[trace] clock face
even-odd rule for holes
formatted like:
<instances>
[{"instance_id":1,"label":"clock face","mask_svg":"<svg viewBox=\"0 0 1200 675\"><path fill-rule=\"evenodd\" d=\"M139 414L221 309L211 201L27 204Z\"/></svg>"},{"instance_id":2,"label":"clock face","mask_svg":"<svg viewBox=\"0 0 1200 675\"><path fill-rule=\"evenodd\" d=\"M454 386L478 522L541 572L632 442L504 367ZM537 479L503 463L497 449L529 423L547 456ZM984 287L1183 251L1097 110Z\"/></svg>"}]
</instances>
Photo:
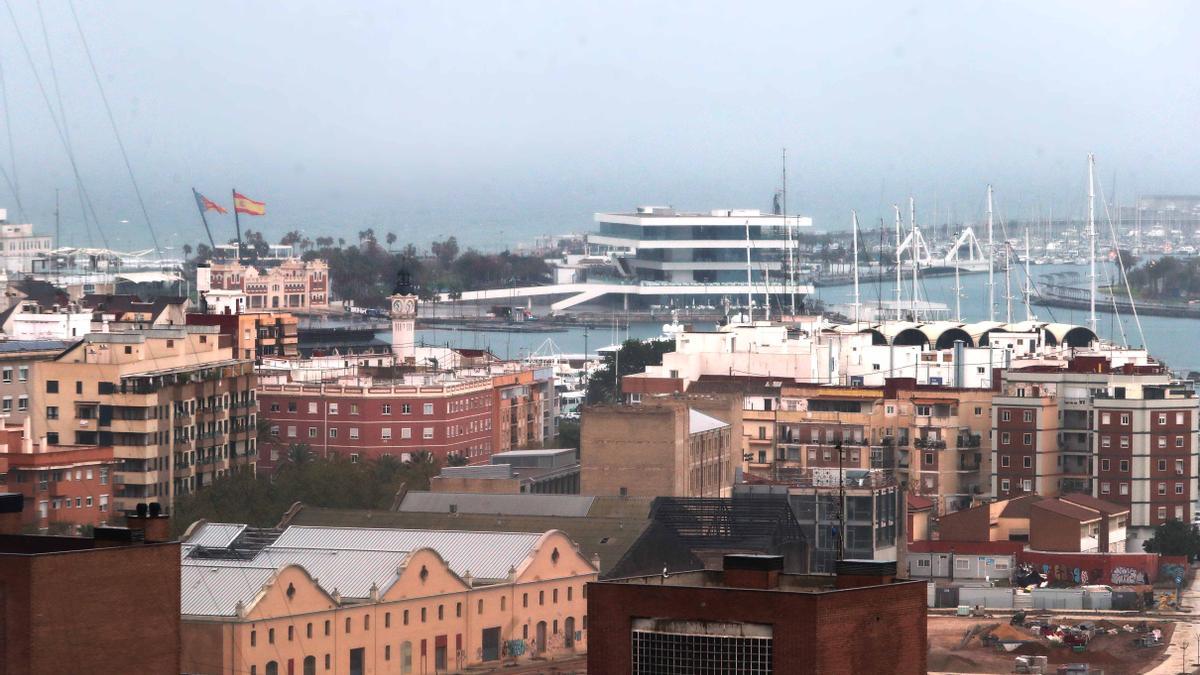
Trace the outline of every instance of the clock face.
<instances>
[{"instance_id":1,"label":"clock face","mask_svg":"<svg viewBox=\"0 0 1200 675\"><path fill-rule=\"evenodd\" d=\"M392 301L392 311L399 312L403 311L403 301L397 299Z\"/></svg>"},{"instance_id":2,"label":"clock face","mask_svg":"<svg viewBox=\"0 0 1200 675\"><path fill-rule=\"evenodd\" d=\"M410 298L405 298L403 299L396 299L392 301L392 311L397 313L408 314L415 312L415 301Z\"/></svg>"}]
</instances>

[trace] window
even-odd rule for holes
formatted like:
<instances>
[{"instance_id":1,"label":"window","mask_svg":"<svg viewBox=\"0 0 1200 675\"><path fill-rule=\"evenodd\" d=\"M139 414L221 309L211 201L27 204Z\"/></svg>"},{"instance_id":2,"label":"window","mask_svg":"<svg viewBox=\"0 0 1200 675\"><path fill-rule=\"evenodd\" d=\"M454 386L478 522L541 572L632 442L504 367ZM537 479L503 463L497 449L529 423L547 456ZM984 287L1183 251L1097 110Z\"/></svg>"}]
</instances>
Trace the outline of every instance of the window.
<instances>
[{"instance_id":1,"label":"window","mask_svg":"<svg viewBox=\"0 0 1200 675\"><path fill-rule=\"evenodd\" d=\"M1175 462L1175 473L1178 475L1184 475L1184 461L1177 459Z\"/></svg>"},{"instance_id":2,"label":"window","mask_svg":"<svg viewBox=\"0 0 1200 675\"><path fill-rule=\"evenodd\" d=\"M1102 471L1110 471L1111 464L1110 459L1100 459L1100 467Z\"/></svg>"},{"instance_id":3,"label":"window","mask_svg":"<svg viewBox=\"0 0 1200 675\"><path fill-rule=\"evenodd\" d=\"M392 437L392 432L390 427L382 427L381 430L381 440L390 440Z\"/></svg>"},{"instance_id":4,"label":"window","mask_svg":"<svg viewBox=\"0 0 1200 675\"><path fill-rule=\"evenodd\" d=\"M1033 443L1033 437L1032 433L1024 433L1022 439L1023 444L1030 447Z\"/></svg>"},{"instance_id":5,"label":"window","mask_svg":"<svg viewBox=\"0 0 1200 675\"><path fill-rule=\"evenodd\" d=\"M391 416L391 405L386 403L382 405L382 415Z\"/></svg>"},{"instance_id":6,"label":"window","mask_svg":"<svg viewBox=\"0 0 1200 675\"><path fill-rule=\"evenodd\" d=\"M1157 440L1157 447L1161 449L1162 448L1166 448L1167 444L1166 436L1158 436L1156 440Z\"/></svg>"},{"instance_id":7,"label":"window","mask_svg":"<svg viewBox=\"0 0 1200 675\"><path fill-rule=\"evenodd\" d=\"M974 409L974 413L977 417L978 416L982 415L983 409L982 407L978 406L977 405Z\"/></svg>"},{"instance_id":8,"label":"window","mask_svg":"<svg viewBox=\"0 0 1200 675\"><path fill-rule=\"evenodd\" d=\"M268 631L268 644L274 644L275 640L274 636L275 634L274 628L270 628Z\"/></svg>"},{"instance_id":9,"label":"window","mask_svg":"<svg viewBox=\"0 0 1200 675\"><path fill-rule=\"evenodd\" d=\"M403 403L405 404L401 404L401 414L406 415L411 414L411 405L407 403Z\"/></svg>"},{"instance_id":10,"label":"window","mask_svg":"<svg viewBox=\"0 0 1200 675\"><path fill-rule=\"evenodd\" d=\"M1129 470L1129 464L1130 466L1129 460L1120 460L1119 465L1119 471L1126 474Z\"/></svg>"},{"instance_id":11,"label":"window","mask_svg":"<svg viewBox=\"0 0 1200 675\"><path fill-rule=\"evenodd\" d=\"M1101 418L1101 424L1106 425L1111 424L1111 417L1110 413L1102 413Z\"/></svg>"},{"instance_id":12,"label":"window","mask_svg":"<svg viewBox=\"0 0 1200 675\"><path fill-rule=\"evenodd\" d=\"M270 425L270 435L277 438L280 434L280 429L279 425Z\"/></svg>"},{"instance_id":13,"label":"window","mask_svg":"<svg viewBox=\"0 0 1200 675\"><path fill-rule=\"evenodd\" d=\"M344 624L344 633L351 633L351 617L346 617Z\"/></svg>"},{"instance_id":14,"label":"window","mask_svg":"<svg viewBox=\"0 0 1200 675\"><path fill-rule=\"evenodd\" d=\"M324 635L328 637L331 633L331 620L325 620L324 625Z\"/></svg>"},{"instance_id":15,"label":"window","mask_svg":"<svg viewBox=\"0 0 1200 675\"><path fill-rule=\"evenodd\" d=\"M1162 496L1167 494L1167 484L1164 482L1159 482L1157 486L1157 491L1158 495Z\"/></svg>"},{"instance_id":16,"label":"window","mask_svg":"<svg viewBox=\"0 0 1200 675\"><path fill-rule=\"evenodd\" d=\"M970 559L965 557L959 557L955 558L955 567L956 571L965 571L970 569Z\"/></svg>"},{"instance_id":17,"label":"window","mask_svg":"<svg viewBox=\"0 0 1200 675\"><path fill-rule=\"evenodd\" d=\"M297 401L288 401L287 408L289 413L297 413Z\"/></svg>"},{"instance_id":18,"label":"window","mask_svg":"<svg viewBox=\"0 0 1200 675\"><path fill-rule=\"evenodd\" d=\"M522 603L522 607L524 608L528 608L528 604L529 598L528 593L523 593Z\"/></svg>"},{"instance_id":19,"label":"window","mask_svg":"<svg viewBox=\"0 0 1200 675\"><path fill-rule=\"evenodd\" d=\"M421 617L421 622L424 623L426 622L427 614L427 608L423 607L422 607L420 611Z\"/></svg>"},{"instance_id":20,"label":"window","mask_svg":"<svg viewBox=\"0 0 1200 675\"><path fill-rule=\"evenodd\" d=\"M335 427L331 427L328 432L329 438L334 439L338 438L338 429Z\"/></svg>"},{"instance_id":21,"label":"window","mask_svg":"<svg viewBox=\"0 0 1200 675\"><path fill-rule=\"evenodd\" d=\"M422 435L423 439L434 439L434 429L431 427L424 427Z\"/></svg>"},{"instance_id":22,"label":"window","mask_svg":"<svg viewBox=\"0 0 1200 675\"><path fill-rule=\"evenodd\" d=\"M1184 425L1184 413L1180 412L1175 412L1175 425ZM24 381L24 377L22 377L22 381ZM27 369L22 369L26 370L27 373Z\"/></svg>"},{"instance_id":23,"label":"window","mask_svg":"<svg viewBox=\"0 0 1200 675\"><path fill-rule=\"evenodd\" d=\"M308 414L318 414L318 404L315 402L308 402Z\"/></svg>"},{"instance_id":24,"label":"window","mask_svg":"<svg viewBox=\"0 0 1200 675\"><path fill-rule=\"evenodd\" d=\"M59 417L59 408L56 406L47 406L45 415L47 419L52 420L57 420Z\"/></svg>"},{"instance_id":25,"label":"window","mask_svg":"<svg viewBox=\"0 0 1200 675\"><path fill-rule=\"evenodd\" d=\"M20 366L18 369L18 375L19 381L24 382L28 381L29 371L29 366ZM1180 419L1183 415L1179 412L1178 416Z\"/></svg>"},{"instance_id":26,"label":"window","mask_svg":"<svg viewBox=\"0 0 1200 675\"><path fill-rule=\"evenodd\" d=\"M1001 432L1001 444L1005 445L1010 444L1011 440L1010 432Z\"/></svg>"},{"instance_id":27,"label":"window","mask_svg":"<svg viewBox=\"0 0 1200 675\"><path fill-rule=\"evenodd\" d=\"M1010 491L1010 479L1002 479L1000 482L1001 491L1006 492Z\"/></svg>"},{"instance_id":28,"label":"window","mask_svg":"<svg viewBox=\"0 0 1200 675\"><path fill-rule=\"evenodd\" d=\"M59 393L59 382L56 380L46 380L46 393L55 394Z\"/></svg>"},{"instance_id":29,"label":"window","mask_svg":"<svg viewBox=\"0 0 1200 675\"><path fill-rule=\"evenodd\" d=\"M313 638L313 624L309 621L306 626L306 638Z\"/></svg>"},{"instance_id":30,"label":"window","mask_svg":"<svg viewBox=\"0 0 1200 675\"><path fill-rule=\"evenodd\" d=\"M280 410L280 406L278 402L272 402L269 407L270 412L279 412Z\"/></svg>"},{"instance_id":31,"label":"window","mask_svg":"<svg viewBox=\"0 0 1200 675\"><path fill-rule=\"evenodd\" d=\"M931 406L929 405L920 404L916 406L916 416L930 416L931 412Z\"/></svg>"},{"instance_id":32,"label":"window","mask_svg":"<svg viewBox=\"0 0 1200 675\"><path fill-rule=\"evenodd\" d=\"M543 606L544 604L544 599L545 601L544 594L545 596L544 590L540 590L538 593L538 602L539 606Z\"/></svg>"},{"instance_id":33,"label":"window","mask_svg":"<svg viewBox=\"0 0 1200 675\"><path fill-rule=\"evenodd\" d=\"M1129 448L1130 441L1128 436L1122 436L1120 439L1120 447L1124 449Z\"/></svg>"},{"instance_id":34,"label":"window","mask_svg":"<svg viewBox=\"0 0 1200 675\"><path fill-rule=\"evenodd\" d=\"M1002 410L1000 413L1000 417L1001 421L1006 422L1011 421L1011 414L1009 410Z\"/></svg>"},{"instance_id":35,"label":"window","mask_svg":"<svg viewBox=\"0 0 1200 675\"><path fill-rule=\"evenodd\" d=\"M350 403L350 415L359 415L359 408L357 403Z\"/></svg>"},{"instance_id":36,"label":"window","mask_svg":"<svg viewBox=\"0 0 1200 675\"><path fill-rule=\"evenodd\" d=\"M1111 490L1111 486L1109 482L1100 482L1100 490L1101 494L1109 494Z\"/></svg>"},{"instance_id":37,"label":"window","mask_svg":"<svg viewBox=\"0 0 1200 675\"><path fill-rule=\"evenodd\" d=\"M444 606L440 604L438 606L438 613L437 611L439 621L444 620Z\"/></svg>"},{"instance_id":38,"label":"window","mask_svg":"<svg viewBox=\"0 0 1200 675\"><path fill-rule=\"evenodd\" d=\"M1180 495L1184 494L1184 484L1177 482L1175 485L1175 494Z\"/></svg>"},{"instance_id":39,"label":"window","mask_svg":"<svg viewBox=\"0 0 1200 675\"><path fill-rule=\"evenodd\" d=\"M287 434L288 438L293 438L297 437L297 427L294 425L288 425L287 430Z\"/></svg>"},{"instance_id":40,"label":"window","mask_svg":"<svg viewBox=\"0 0 1200 675\"><path fill-rule=\"evenodd\" d=\"M1175 448L1184 448L1184 436L1175 436ZM22 397L23 399L26 397Z\"/></svg>"},{"instance_id":41,"label":"window","mask_svg":"<svg viewBox=\"0 0 1200 675\"><path fill-rule=\"evenodd\" d=\"M409 610L405 609L407 610L403 610L402 617L402 625L409 625Z\"/></svg>"},{"instance_id":42,"label":"window","mask_svg":"<svg viewBox=\"0 0 1200 675\"><path fill-rule=\"evenodd\" d=\"M108 471L109 471L107 467L101 467L98 472L99 480L99 485L108 485Z\"/></svg>"},{"instance_id":43,"label":"window","mask_svg":"<svg viewBox=\"0 0 1200 675\"><path fill-rule=\"evenodd\" d=\"M1158 424L1163 425L1167 424L1167 415L1164 413L1159 413L1157 416Z\"/></svg>"},{"instance_id":44,"label":"window","mask_svg":"<svg viewBox=\"0 0 1200 675\"><path fill-rule=\"evenodd\" d=\"M1164 473L1167 469L1167 462L1163 459L1159 459L1157 462L1157 470Z\"/></svg>"},{"instance_id":45,"label":"window","mask_svg":"<svg viewBox=\"0 0 1200 675\"><path fill-rule=\"evenodd\" d=\"M310 426L308 430L308 434L309 438L316 438L318 434L318 429L314 426Z\"/></svg>"},{"instance_id":46,"label":"window","mask_svg":"<svg viewBox=\"0 0 1200 675\"><path fill-rule=\"evenodd\" d=\"M1032 468L1032 457L1027 455L1028 456L1023 456L1023 468Z\"/></svg>"},{"instance_id":47,"label":"window","mask_svg":"<svg viewBox=\"0 0 1200 675\"><path fill-rule=\"evenodd\" d=\"M1129 494L1129 487L1128 483L1123 482L1119 484L1118 491L1119 495L1126 496Z\"/></svg>"},{"instance_id":48,"label":"window","mask_svg":"<svg viewBox=\"0 0 1200 675\"><path fill-rule=\"evenodd\" d=\"M1022 490L1026 492L1032 492L1032 479L1023 479L1022 482Z\"/></svg>"},{"instance_id":49,"label":"window","mask_svg":"<svg viewBox=\"0 0 1200 675\"><path fill-rule=\"evenodd\" d=\"M13 369L10 367L4 367L2 370L2 379L1 377L3 383L13 383Z\"/></svg>"},{"instance_id":50,"label":"window","mask_svg":"<svg viewBox=\"0 0 1200 675\"><path fill-rule=\"evenodd\" d=\"M1010 457L1007 455L1003 455L1000 457L1001 467L1010 467Z\"/></svg>"},{"instance_id":51,"label":"window","mask_svg":"<svg viewBox=\"0 0 1200 675\"><path fill-rule=\"evenodd\" d=\"M337 415L339 410L339 404L331 401L328 405L328 415Z\"/></svg>"},{"instance_id":52,"label":"window","mask_svg":"<svg viewBox=\"0 0 1200 675\"><path fill-rule=\"evenodd\" d=\"M425 403L423 407L423 415L433 415L434 406L432 403Z\"/></svg>"},{"instance_id":53,"label":"window","mask_svg":"<svg viewBox=\"0 0 1200 675\"><path fill-rule=\"evenodd\" d=\"M252 630L250 634L250 643L251 647L256 646L256 630Z\"/></svg>"},{"instance_id":54,"label":"window","mask_svg":"<svg viewBox=\"0 0 1200 675\"><path fill-rule=\"evenodd\" d=\"M401 439L411 439L412 435L412 430L408 427L401 427Z\"/></svg>"},{"instance_id":55,"label":"window","mask_svg":"<svg viewBox=\"0 0 1200 675\"><path fill-rule=\"evenodd\" d=\"M294 626L289 625L288 628L288 641L294 641Z\"/></svg>"},{"instance_id":56,"label":"window","mask_svg":"<svg viewBox=\"0 0 1200 675\"><path fill-rule=\"evenodd\" d=\"M927 465L933 465L934 461L934 454L931 452L925 452L924 455L924 463Z\"/></svg>"},{"instance_id":57,"label":"window","mask_svg":"<svg viewBox=\"0 0 1200 675\"><path fill-rule=\"evenodd\" d=\"M364 615L363 620L364 618L364 630L370 630L370 615L368 614L369 615Z\"/></svg>"},{"instance_id":58,"label":"window","mask_svg":"<svg viewBox=\"0 0 1200 675\"><path fill-rule=\"evenodd\" d=\"M349 436L351 440L357 440L359 437L359 427L351 427L349 430Z\"/></svg>"},{"instance_id":59,"label":"window","mask_svg":"<svg viewBox=\"0 0 1200 675\"><path fill-rule=\"evenodd\" d=\"M1125 426L1129 425L1130 421L1130 416L1127 414L1121 414L1120 419L1120 425Z\"/></svg>"},{"instance_id":60,"label":"window","mask_svg":"<svg viewBox=\"0 0 1200 675\"><path fill-rule=\"evenodd\" d=\"M1165 520L1167 516L1167 508L1162 506L1157 508L1157 516L1159 520Z\"/></svg>"},{"instance_id":61,"label":"window","mask_svg":"<svg viewBox=\"0 0 1200 675\"><path fill-rule=\"evenodd\" d=\"M1111 446L1111 440L1109 436L1105 435L1101 437L1101 447L1107 448Z\"/></svg>"},{"instance_id":62,"label":"window","mask_svg":"<svg viewBox=\"0 0 1200 675\"><path fill-rule=\"evenodd\" d=\"M1034 414L1032 410L1024 410L1023 413L1023 422L1030 423L1034 421Z\"/></svg>"},{"instance_id":63,"label":"window","mask_svg":"<svg viewBox=\"0 0 1200 675\"><path fill-rule=\"evenodd\" d=\"M501 596L500 601L500 607L501 611L506 611L506 598L505 596Z\"/></svg>"}]
</instances>

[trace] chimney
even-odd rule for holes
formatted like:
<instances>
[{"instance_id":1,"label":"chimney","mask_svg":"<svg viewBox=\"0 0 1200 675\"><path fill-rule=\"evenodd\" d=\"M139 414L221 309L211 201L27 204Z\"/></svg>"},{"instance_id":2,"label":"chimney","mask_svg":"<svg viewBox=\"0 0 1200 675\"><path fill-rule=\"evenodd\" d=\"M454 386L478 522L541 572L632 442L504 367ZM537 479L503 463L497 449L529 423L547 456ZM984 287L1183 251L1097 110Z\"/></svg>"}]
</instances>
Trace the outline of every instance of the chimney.
<instances>
[{"instance_id":1,"label":"chimney","mask_svg":"<svg viewBox=\"0 0 1200 675\"><path fill-rule=\"evenodd\" d=\"M838 560L836 564L836 587L840 589L890 584L896 576L897 563L893 561L859 560Z\"/></svg>"},{"instance_id":2,"label":"chimney","mask_svg":"<svg viewBox=\"0 0 1200 675\"><path fill-rule=\"evenodd\" d=\"M22 516L24 495L17 493L6 493L0 493L0 534L20 534L22 530Z\"/></svg>"},{"instance_id":3,"label":"chimney","mask_svg":"<svg viewBox=\"0 0 1200 675\"><path fill-rule=\"evenodd\" d=\"M137 505L135 514L126 515L126 524L129 529L142 531L145 543L157 543L170 541L170 518L162 514L160 504L156 502L148 504L141 503Z\"/></svg>"},{"instance_id":4,"label":"chimney","mask_svg":"<svg viewBox=\"0 0 1200 675\"><path fill-rule=\"evenodd\" d=\"M743 554L726 554L723 560L724 584L728 587L760 589L772 589L778 587L778 577L783 568L784 557L777 555Z\"/></svg>"}]
</instances>

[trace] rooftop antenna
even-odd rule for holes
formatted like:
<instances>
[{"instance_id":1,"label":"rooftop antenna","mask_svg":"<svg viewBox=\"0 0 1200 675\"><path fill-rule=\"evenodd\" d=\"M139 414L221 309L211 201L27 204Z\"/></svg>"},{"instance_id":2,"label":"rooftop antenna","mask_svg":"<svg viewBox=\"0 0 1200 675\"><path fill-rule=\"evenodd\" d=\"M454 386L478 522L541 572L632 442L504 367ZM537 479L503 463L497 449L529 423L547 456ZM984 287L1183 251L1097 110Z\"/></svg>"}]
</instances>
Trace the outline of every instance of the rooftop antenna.
<instances>
[{"instance_id":1,"label":"rooftop antenna","mask_svg":"<svg viewBox=\"0 0 1200 675\"><path fill-rule=\"evenodd\" d=\"M792 224L788 215L787 192L786 147L781 149L782 175L781 205L786 236L788 273L786 280L790 302L790 312L794 318L796 311L795 284L795 273Z\"/></svg>"},{"instance_id":2,"label":"rooftop antenna","mask_svg":"<svg viewBox=\"0 0 1200 675\"><path fill-rule=\"evenodd\" d=\"M994 250L993 209L993 189L991 184L987 184L987 230L988 252L987 258L988 270L988 319L991 323L995 321L995 313L994 264L993 260Z\"/></svg>"},{"instance_id":3,"label":"rooftop antenna","mask_svg":"<svg viewBox=\"0 0 1200 675\"><path fill-rule=\"evenodd\" d=\"M853 257L854 291L854 322L858 325L860 318L860 297L859 274L859 253L858 230L858 221L856 211L852 209L852 223Z\"/></svg>"},{"instance_id":4,"label":"rooftop antenna","mask_svg":"<svg viewBox=\"0 0 1200 675\"><path fill-rule=\"evenodd\" d=\"M900 247L901 243L901 218L899 206L894 203L893 207L895 215L895 264L896 280L895 284L896 306L896 321L902 320L902 289L901 268L902 268Z\"/></svg>"},{"instance_id":5,"label":"rooftop antenna","mask_svg":"<svg viewBox=\"0 0 1200 675\"><path fill-rule=\"evenodd\" d=\"M1088 226L1087 235L1089 242L1089 327L1095 335L1097 330L1096 301L1096 245L1094 171L1094 154L1088 153L1088 179L1089 183L1088 196Z\"/></svg>"}]
</instances>

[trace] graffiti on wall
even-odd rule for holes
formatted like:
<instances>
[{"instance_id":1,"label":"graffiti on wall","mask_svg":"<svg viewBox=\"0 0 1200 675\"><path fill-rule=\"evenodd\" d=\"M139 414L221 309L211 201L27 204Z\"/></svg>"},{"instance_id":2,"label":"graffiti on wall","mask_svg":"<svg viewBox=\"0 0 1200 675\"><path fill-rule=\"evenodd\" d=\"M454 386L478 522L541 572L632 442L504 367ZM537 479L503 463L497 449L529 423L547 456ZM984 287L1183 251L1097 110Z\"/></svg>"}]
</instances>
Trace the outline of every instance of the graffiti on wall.
<instances>
[{"instance_id":1,"label":"graffiti on wall","mask_svg":"<svg viewBox=\"0 0 1200 675\"><path fill-rule=\"evenodd\" d=\"M1111 583L1114 585L1135 585L1144 583L1145 579L1143 573L1133 568L1123 567L1113 567L1111 574Z\"/></svg>"}]
</instances>

